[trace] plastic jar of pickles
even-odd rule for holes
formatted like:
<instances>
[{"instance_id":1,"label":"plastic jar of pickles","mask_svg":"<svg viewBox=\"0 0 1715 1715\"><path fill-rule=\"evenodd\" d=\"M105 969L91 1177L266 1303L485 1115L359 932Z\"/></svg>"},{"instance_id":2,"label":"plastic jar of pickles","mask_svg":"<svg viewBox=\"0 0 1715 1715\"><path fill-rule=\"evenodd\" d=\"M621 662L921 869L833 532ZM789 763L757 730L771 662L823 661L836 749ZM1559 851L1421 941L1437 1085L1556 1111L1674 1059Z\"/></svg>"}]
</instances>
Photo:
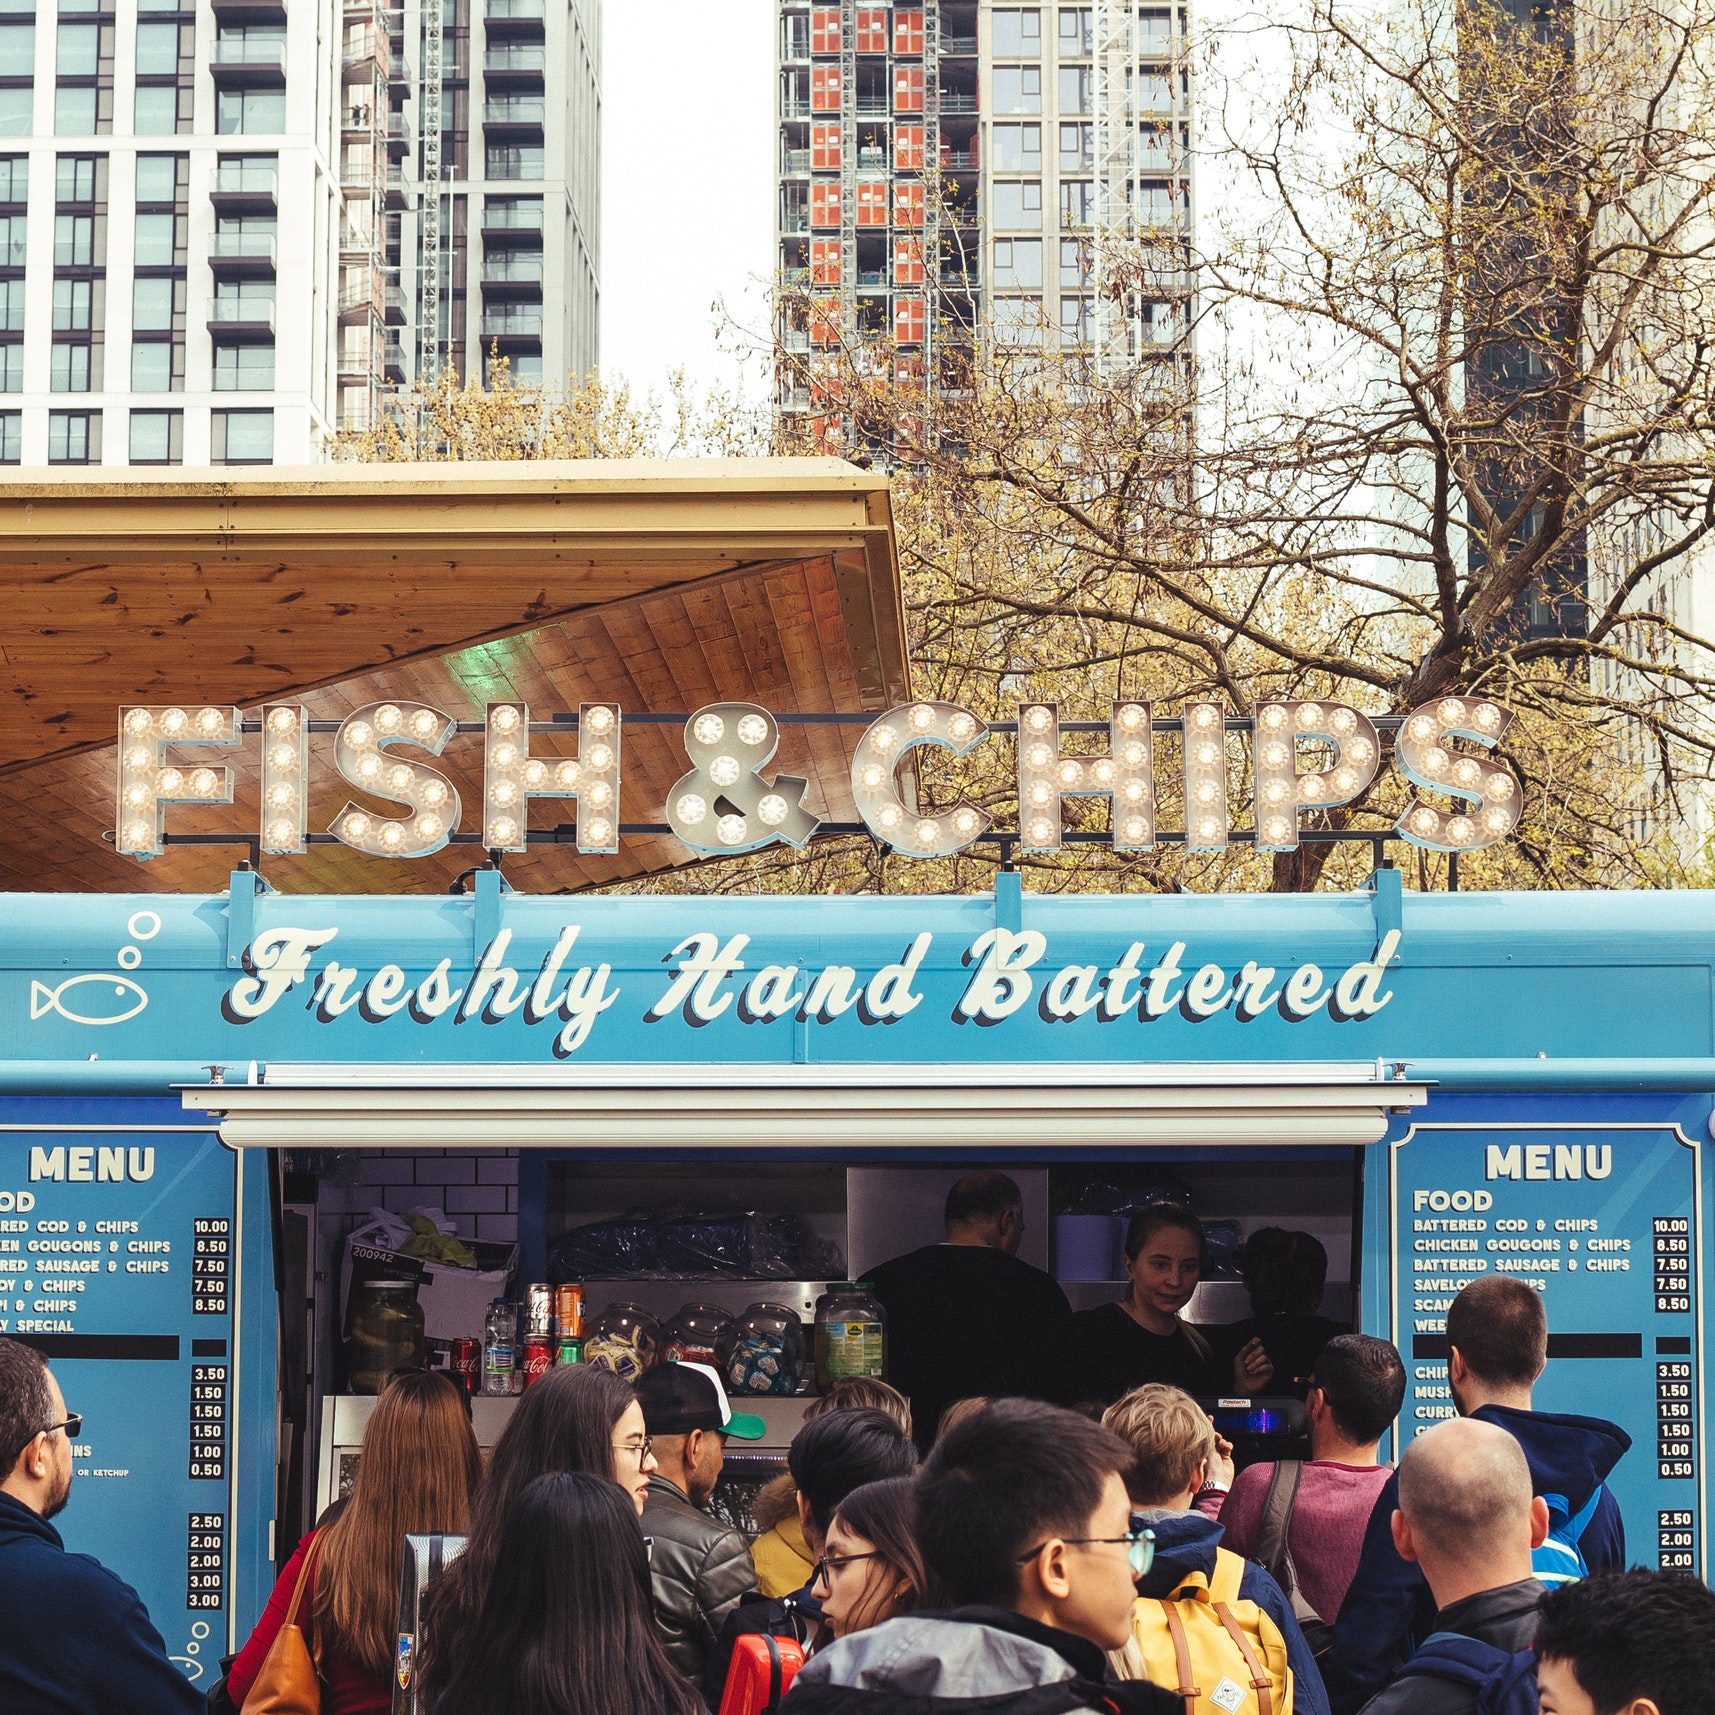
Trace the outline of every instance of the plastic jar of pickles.
<instances>
[{"instance_id":1,"label":"plastic jar of pickles","mask_svg":"<svg viewBox=\"0 0 1715 1715\"><path fill-rule=\"evenodd\" d=\"M818 1390L825 1392L836 1380L856 1378L885 1379L885 1311L867 1282L833 1282L817 1302L815 1325L815 1365Z\"/></svg>"},{"instance_id":2,"label":"plastic jar of pickles","mask_svg":"<svg viewBox=\"0 0 1715 1715\"><path fill-rule=\"evenodd\" d=\"M425 1318L412 1281L373 1279L354 1288L349 1337L346 1343L346 1364L349 1385L355 1394L378 1394L396 1369L423 1369L425 1361Z\"/></svg>"}]
</instances>

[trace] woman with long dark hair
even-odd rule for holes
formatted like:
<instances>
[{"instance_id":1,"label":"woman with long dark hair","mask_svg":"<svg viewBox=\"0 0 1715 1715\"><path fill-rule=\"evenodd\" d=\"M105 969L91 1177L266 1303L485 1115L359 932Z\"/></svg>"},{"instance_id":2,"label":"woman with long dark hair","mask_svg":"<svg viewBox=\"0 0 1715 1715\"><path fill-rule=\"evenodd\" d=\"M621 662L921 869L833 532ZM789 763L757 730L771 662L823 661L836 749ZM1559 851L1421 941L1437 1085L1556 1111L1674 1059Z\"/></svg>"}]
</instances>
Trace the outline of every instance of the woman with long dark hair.
<instances>
[{"instance_id":1,"label":"woman with long dark hair","mask_svg":"<svg viewBox=\"0 0 1715 1715\"><path fill-rule=\"evenodd\" d=\"M477 1617L449 1679L433 1704L437 1715L700 1715L703 1703L668 1661L655 1621L647 1556L638 1521L622 1490L604 1477L581 1472L539 1476L521 1491L505 1517L493 1572Z\"/></svg>"},{"instance_id":2,"label":"woman with long dark hair","mask_svg":"<svg viewBox=\"0 0 1715 1715\"><path fill-rule=\"evenodd\" d=\"M915 1535L915 1478L895 1477L866 1484L850 1493L836 1508L811 1589L835 1638L841 1638L913 1610L946 1605L939 1581L924 1563Z\"/></svg>"},{"instance_id":3,"label":"woman with long dark hair","mask_svg":"<svg viewBox=\"0 0 1715 1715\"><path fill-rule=\"evenodd\" d=\"M1205 1233L1198 1217L1184 1204L1158 1200L1134 1214L1124 1243L1128 1291L1120 1300L1072 1315L1037 1354L1031 1368L1035 1392L1061 1406L1109 1405L1139 1385L1162 1382L1194 1395L1252 1394L1266 1387L1273 1368L1260 1341L1252 1339L1225 1362L1205 1334L1182 1317L1202 1276L1206 1253Z\"/></svg>"},{"instance_id":4,"label":"woman with long dark hair","mask_svg":"<svg viewBox=\"0 0 1715 1715\"><path fill-rule=\"evenodd\" d=\"M501 1556L501 1540L512 1505L528 1484L545 1473L589 1473L617 1485L632 1506L634 1519L641 1515L649 1475L657 1468L639 1403L631 1386L606 1370L581 1365L553 1368L525 1392L494 1448L487 1475L471 1521L469 1543L428 1593L423 1643L423 1680L430 1699L469 1658L470 1640Z\"/></svg>"},{"instance_id":5,"label":"woman with long dark hair","mask_svg":"<svg viewBox=\"0 0 1715 1715\"><path fill-rule=\"evenodd\" d=\"M380 1394L365 1433L362 1456L349 1502L335 1521L304 1540L283 1571L261 1620L235 1661L225 1683L232 1701L241 1708L284 1621L301 1577L314 1579L300 1603L298 1624L305 1629L322 1673L324 1715L386 1715L391 1706L400 1564L407 1533L463 1533L469 1526L471 1502L482 1477L480 1454L458 1391L445 1376L413 1371L391 1379Z\"/></svg>"}]
</instances>

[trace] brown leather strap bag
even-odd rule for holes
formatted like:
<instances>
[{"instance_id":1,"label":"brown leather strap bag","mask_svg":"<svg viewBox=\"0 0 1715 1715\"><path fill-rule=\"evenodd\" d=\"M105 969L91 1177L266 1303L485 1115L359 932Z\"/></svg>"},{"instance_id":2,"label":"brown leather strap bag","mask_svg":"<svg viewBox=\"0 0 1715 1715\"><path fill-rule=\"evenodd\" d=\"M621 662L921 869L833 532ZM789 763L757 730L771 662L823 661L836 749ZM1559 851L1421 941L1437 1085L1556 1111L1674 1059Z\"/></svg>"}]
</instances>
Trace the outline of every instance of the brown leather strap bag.
<instances>
[{"instance_id":1,"label":"brown leather strap bag","mask_svg":"<svg viewBox=\"0 0 1715 1715\"><path fill-rule=\"evenodd\" d=\"M285 1619L242 1706L241 1715L321 1715L322 1687L313 1647L314 1588L321 1536L318 1532L304 1561ZM297 1625L298 1612L307 1590L311 1596L306 1629Z\"/></svg>"}]
</instances>

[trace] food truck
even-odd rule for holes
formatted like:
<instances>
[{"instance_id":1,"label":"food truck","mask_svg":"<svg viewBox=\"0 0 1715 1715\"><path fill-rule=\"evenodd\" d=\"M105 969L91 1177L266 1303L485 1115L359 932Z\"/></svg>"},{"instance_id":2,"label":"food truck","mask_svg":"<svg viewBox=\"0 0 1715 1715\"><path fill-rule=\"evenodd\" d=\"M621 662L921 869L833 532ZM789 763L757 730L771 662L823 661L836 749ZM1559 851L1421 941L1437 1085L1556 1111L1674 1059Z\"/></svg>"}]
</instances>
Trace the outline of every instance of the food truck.
<instances>
[{"instance_id":1,"label":"food truck","mask_svg":"<svg viewBox=\"0 0 1715 1715\"><path fill-rule=\"evenodd\" d=\"M1401 840L1454 853L1498 838L1490 759L1506 710L1468 697L1385 721L1302 702L1217 714L1229 744L1255 747L1254 800L1206 838L1308 838L1302 812L1388 759L1428 794L1375 836L1376 867L1358 889L1289 895L1035 893L1014 859L1056 843L1029 790L1041 774L1112 799L1112 838L1135 848L1197 831L1152 825L1127 783L1197 766L1198 711L1123 704L1081 730L1041 703L1005 723L910 696L882 479L821 464L792 474L550 471L523 505L518 475L482 476L472 508L362 475L324 488L318 554L381 494L392 566L412 565L409 536L467 528L503 570L508 529L600 581L627 554L634 584L593 598L600 625L480 593L498 644L443 613L403 668L354 630L293 687L168 660L104 709L105 740L21 760L0 790L81 803L90 838L41 844L0 850L0 1010L0 1332L43 1349L84 1425L63 1533L135 1584L184 1670L204 1685L258 1616L277 1569L358 1460L370 1397L351 1391L350 1295L415 1209L443 1215L467 1258L407 1266L436 1352L481 1333L486 1303L579 1265L586 1309L781 1306L808 1321L827 1286L938 1237L946 1188L972 1166L1002 1166L1026 1195L1024 1257L1060 1276L1075 1308L1121 1296L1117 1212L1165 1188L1229 1239L1271 1224L1313 1232L1330 1258L1323 1313L1396 1342L1409 1378L1394 1444L1450 1415L1444 1312L1467 1281L1510 1274L1544 1295L1551 1345L1536 1404L1614 1419L1633 1441L1612 1479L1633 1561L1705 1571L1703 1275L1715 1062L1715 916L1702 893L1426 893L1402 887ZM862 896L590 892L709 854L798 845L848 824L902 854L889 892ZM985 747L1020 779L1023 827L916 802L908 753ZM210 553L239 568L274 565L319 474L259 479ZM179 495L136 482L104 496L114 536L41 554L29 565L109 564L165 502L164 532L194 530ZM991 842L993 885L961 896L911 892L909 859ZM1248 1315L1243 1287L1216 1258L1187 1313L1210 1324ZM808 1401L803 1391L758 1400L771 1428L750 1477L776 1464ZM654 589L638 594L642 534L676 505L678 538ZM720 634L731 668L703 684L676 669ZM1286 779L1291 829L1269 832L1265 768ZM513 1400L477 1398L477 1436L491 1445ZM88 498L67 532L102 524ZM584 653L549 643L584 624ZM1284 730L1288 765L1263 754Z\"/></svg>"}]
</instances>

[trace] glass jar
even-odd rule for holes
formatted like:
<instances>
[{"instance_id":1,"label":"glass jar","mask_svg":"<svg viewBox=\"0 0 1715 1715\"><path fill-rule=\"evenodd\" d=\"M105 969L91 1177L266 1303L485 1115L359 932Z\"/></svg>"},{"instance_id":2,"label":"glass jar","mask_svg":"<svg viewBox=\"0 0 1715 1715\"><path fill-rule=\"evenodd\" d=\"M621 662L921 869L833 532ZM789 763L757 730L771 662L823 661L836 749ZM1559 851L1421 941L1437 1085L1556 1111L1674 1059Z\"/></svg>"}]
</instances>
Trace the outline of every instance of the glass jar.
<instances>
[{"instance_id":1,"label":"glass jar","mask_svg":"<svg viewBox=\"0 0 1715 1715\"><path fill-rule=\"evenodd\" d=\"M663 1362L692 1361L707 1365L719 1371L730 1356L737 1338L738 1326L735 1317L719 1307L701 1303L692 1303L684 1306L665 1326L662 1337L661 1357Z\"/></svg>"},{"instance_id":2,"label":"glass jar","mask_svg":"<svg viewBox=\"0 0 1715 1715\"><path fill-rule=\"evenodd\" d=\"M817 1302L815 1329L815 1366L818 1391L826 1392L835 1381L854 1378L885 1379L885 1311L867 1282L833 1282Z\"/></svg>"},{"instance_id":3,"label":"glass jar","mask_svg":"<svg viewBox=\"0 0 1715 1715\"><path fill-rule=\"evenodd\" d=\"M425 1364L424 1312L416 1299L416 1284L405 1280L373 1279L354 1287L345 1357L349 1386L355 1394L378 1394L395 1369L422 1369Z\"/></svg>"},{"instance_id":4,"label":"glass jar","mask_svg":"<svg viewBox=\"0 0 1715 1715\"><path fill-rule=\"evenodd\" d=\"M749 1307L737 1323L737 1339L723 1368L732 1395L795 1395L802 1376L804 1361L804 1340L801 1320L791 1309L761 1301Z\"/></svg>"},{"instance_id":5,"label":"glass jar","mask_svg":"<svg viewBox=\"0 0 1715 1715\"><path fill-rule=\"evenodd\" d=\"M584 1345L584 1361L591 1366L607 1369L627 1382L634 1383L644 1371L655 1363L660 1349L660 1323L648 1311L632 1303L621 1302L609 1305L593 1324Z\"/></svg>"}]
</instances>

